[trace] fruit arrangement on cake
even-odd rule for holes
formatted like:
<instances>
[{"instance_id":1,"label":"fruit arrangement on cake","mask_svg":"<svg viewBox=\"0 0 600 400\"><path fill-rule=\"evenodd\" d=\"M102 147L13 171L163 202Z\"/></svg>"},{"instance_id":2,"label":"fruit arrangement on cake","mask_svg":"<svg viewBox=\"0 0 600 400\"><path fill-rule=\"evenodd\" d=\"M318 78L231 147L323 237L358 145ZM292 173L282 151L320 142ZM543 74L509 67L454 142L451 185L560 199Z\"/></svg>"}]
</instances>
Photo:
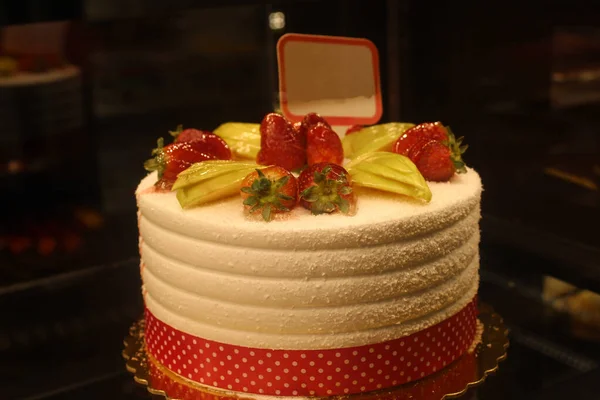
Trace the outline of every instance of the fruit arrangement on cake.
<instances>
[{"instance_id":1,"label":"fruit arrangement on cake","mask_svg":"<svg viewBox=\"0 0 600 400\"><path fill-rule=\"evenodd\" d=\"M144 164L147 171L157 171L156 190L176 191L178 201L183 208L200 206L240 193L245 209L249 215L260 213L265 221L270 222L276 214L288 213L299 204L313 214L327 214L337 212L352 214L356 211L357 196L352 186L374 189L428 202L432 196L427 181L447 182L457 173L467 172L461 156L468 146L462 145L462 138L456 139L450 129L438 122L416 125L404 123L391 123L368 127L352 126L342 140L323 117L315 113L307 114L301 122L293 124L280 114L272 113L265 116L261 124L225 123L212 132L179 127L171 133L175 138L172 144L165 146L161 137L151 159Z\"/></svg>"},{"instance_id":2,"label":"fruit arrangement on cake","mask_svg":"<svg viewBox=\"0 0 600 400\"><path fill-rule=\"evenodd\" d=\"M172 143L166 145L162 139L144 166L149 172L136 191L140 237L141 271L146 312L145 341L149 357L158 365L192 383L235 393L280 396L325 396L350 394L387 388L414 381L439 371L467 352L479 340L476 297L479 280L479 231L481 184L478 174L461 160L466 146L442 123L395 123L350 127L341 138L319 114L311 113L295 124L276 112L266 115L260 124L226 122L212 132L178 127Z\"/></svg>"}]
</instances>

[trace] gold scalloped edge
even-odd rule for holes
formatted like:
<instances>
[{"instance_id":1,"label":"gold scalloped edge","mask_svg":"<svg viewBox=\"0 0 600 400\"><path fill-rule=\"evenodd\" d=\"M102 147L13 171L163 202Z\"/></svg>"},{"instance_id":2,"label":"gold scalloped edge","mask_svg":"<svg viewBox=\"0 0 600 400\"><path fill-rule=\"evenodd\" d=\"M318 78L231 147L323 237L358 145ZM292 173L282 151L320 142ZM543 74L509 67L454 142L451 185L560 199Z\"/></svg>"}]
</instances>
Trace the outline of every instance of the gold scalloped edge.
<instances>
[{"instance_id":1,"label":"gold scalloped edge","mask_svg":"<svg viewBox=\"0 0 600 400\"><path fill-rule=\"evenodd\" d=\"M480 344L478 344L475 351L481 366L478 379L468 383L461 391L442 395L441 400L456 398L465 395L470 388L476 387L484 383L488 376L498 372L499 364L507 358L507 351L509 347L508 331L501 316L493 311L489 305L479 303L479 319L484 327ZM145 323L142 318L131 326L128 337L124 340L124 349L121 354L126 361L126 370L133 374L135 382L145 387L149 393L163 397L167 400L179 400L169 396L165 391L153 388L148 380L148 356L145 350L144 341L144 327ZM197 385L192 386L209 394L231 396L231 393L208 389ZM357 395L330 397L349 399L360 396L364 396L366 394L355 394ZM400 387L385 389L379 393L387 395ZM241 400L244 397L237 397Z\"/></svg>"},{"instance_id":2,"label":"gold scalloped edge","mask_svg":"<svg viewBox=\"0 0 600 400\"><path fill-rule=\"evenodd\" d=\"M144 335L143 333L145 322L143 318L133 324L130 328L129 332L129 336L124 339L124 349L121 354L126 361L126 367L127 371L133 374L134 381L139 384L146 387L147 391L151 394L161 396L168 400L178 400L173 398L172 398L163 390L156 389L151 386L147 375L148 371L147 364L147 355L143 346Z\"/></svg>"},{"instance_id":3,"label":"gold scalloped edge","mask_svg":"<svg viewBox=\"0 0 600 400\"><path fill-rule=\"evenodd\" d=\"M483 335L492 335L492 340L482 338L482 343L480 343L475 351L481 353L485 346L490 350L483 360L486 364L482 367L481 376L478 380L468 383L466 387L460 392L450 393L443 396L442 400L455 398L465 395L470 388L476 387L484 383L488 376L497 372L499 368L499 364L507 358L507 351L509 347L508 331L501 316L493 311L490 306L483 304L479 304L479 318L484 325L484 330Z\"/></svg>"}]
</instances>

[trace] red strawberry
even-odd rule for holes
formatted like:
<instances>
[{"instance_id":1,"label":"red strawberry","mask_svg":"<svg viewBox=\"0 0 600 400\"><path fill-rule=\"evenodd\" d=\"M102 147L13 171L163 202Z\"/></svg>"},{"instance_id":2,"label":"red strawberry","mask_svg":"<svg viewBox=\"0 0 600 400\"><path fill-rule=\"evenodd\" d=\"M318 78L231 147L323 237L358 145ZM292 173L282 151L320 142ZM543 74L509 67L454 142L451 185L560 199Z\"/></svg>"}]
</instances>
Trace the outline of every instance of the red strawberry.
<instances>
[{"instance_id":1,"label":"red strawberry","mask_svg":"<svg viewBox=\"0 0 600 400\"><path fill-rule=\"evenodd\" d=\"M189 142L184 142L174 143L164 146L164 141L161 137L157 142L158 147L151 152L154 157L145 162L144 166L147 171L158 171L158 179L156 186L162 189L169 190L177 178L178 174L188 168L193 164L202 161L212 159L222 159L226 160L231 159L231 153L229 148L224 141L215 135L215 138L207 138L207 140L200 140Z\"/></svg>"},{"instance_id":2,"label":"red strawberry","mask_svg":"<svg viewBox=\"0 0 600 400\"><path fill-rule=\"evenodd\" d=\"M204 143L203 152L208 153L215 156L219 159L231 159L231 152L226 142L220 137L212 132L199 130L190 128L184 130L180 124L175 131L170 131L170 134L175 138L174 143L193 142L200 142Z\"/></svg>"},{"instance_id":3,"label":"red strawberry","mask_svg":"<svg viewBox=\"0 0 600 400\"><path fill-rule=\"evenodd\" d=\"M331 129L331 127L329 123L320 115L316 113L309 113L307 114L306 114L302 122L303 127L307 131L312 127L317 125L322 124Z\"/></svg>"},{"instance_id":4,"label":"red strawberry","mask_svg":"<svg viewBox=\"0 0 600 400\"><path fill-rule=\"evenodd\" d=\"M300 135L289 121L279 114L273 113L269 113L263 120L260 127L261 139L261 148L257 156L257 162L262 165L278 165L290 171L304 167L306 161L305 138Z\"/></svg>"},{"instance_id":5,"label":"red strawberry","mask_svg":"<svg viewBox=\"0 0 600 400\"><path fill-rule=\"evenodd\" d=\"M449 147L441 142L433 140L431 140L423 144L417 144L411 151L411 158L423 176L428 181L448 181L454 175L456 168L451 157L451 151ZM419 150L413 151L418 146Z\"/></svg>"},{"instance_id":6,"label":"red strawberry","mask_svg":"<svg viewBox=\"0 0 600 400\"><path fill-rule=\"evenodd\" d=\"M433 123L426 123L418 125L406 131L394 144L393 151L406 156L413 161L425 179L429 181L447 181L453 176L455 172L462 173L466 172L465 164L462 159L462 155L466 150L468 146L462 145L463 137L456 139L449 127L445 127L439 122Z\"/></svg>"},{"instance_id":7,"label":"red strawberry","mask_svg":"<svg viewBox=\"0 0 600 400\"><path fill-rule=\"evenodd\" d=\"M320 163L307 167L301 174L298 179L298 187L300 199L303 206L308 209L314 214L330 213L338 210L344 213L348 213L355 207L355 198L352 189L351 177L345 169L339 165L330 163Z\"/></svg>"},{"instance_id":8,"label":"red strawberry","mask_svg":"<svg viewBox=\"0 0 600 400\"><path fill-rule=\"evenodd\" d=\"M174 138L174 143L194 141L198 140L202 141L215 140L211 138L216 137L220 139L218 136L213 133L208 131L204 131L192 128L184 129L182 125L178 125L175 131L168 131Z\"/></svg>"},{"instance_id":9,"label":"red strawberry","mask_svg":"<svg viewBox=\"0 0 600 400\"><path fill-rule=\"evenodd\" d=\"M364 128L364 126L362 125L353 125L349 127L346 132L345 135L349 135L353 133L357 132Z\"/></svg>"},{"instance_id":10,"label":"red strawberry","mask_svg":"<svg viewBox=\"0 0 600 400\"><path fill-rule=\"evenodd\" d=\"M307 132L307 162L309 166L315 164L325 162L341 165L344 158L343 147L340 138L333 130L322 124L311 127Z\"/></svg>"},{"instance_id":11,"label":"red strawberry","mask_svg":"<svg viewBox=\"0 0 600 400\"><path fill-rule=\"evenodd\" d=\"M295 128L302 137L306 138L307 132L313 127L319 125L323 125L331 129L331 127L327 121L317 113L310 113L306 114L302 121L295 123L294 126Z\"/></svg>"},{"instance_id":12,"label":"red strawberry","mask_svg":"<svg viewBox=\"0 0 600 400\"><path fill-rule=\"evenodd\" d=\"M424 140L431 140L444 141L448 139L448 133L447 128L443 126L440 122L429 122L417 125L405 131L403 135L398 138L393 147L393 152L407 156L412 147L418 142Z\"/></svg>"},{"instance_id":13,"label":"red strawberry","mask_svg":"<svg viewBox=\"0 0 600 400\"><path fill-rule=\"evenodd\" d=\"M244 178L241 188L241 196L243 200L243 204L250 213L261 211L263 217L265 221L271 221L273 213L286 212L294 208L297 202L297 180L290 172L283 168L278 166L271 166L251 173Z\"/></svg>"}]
</instances>

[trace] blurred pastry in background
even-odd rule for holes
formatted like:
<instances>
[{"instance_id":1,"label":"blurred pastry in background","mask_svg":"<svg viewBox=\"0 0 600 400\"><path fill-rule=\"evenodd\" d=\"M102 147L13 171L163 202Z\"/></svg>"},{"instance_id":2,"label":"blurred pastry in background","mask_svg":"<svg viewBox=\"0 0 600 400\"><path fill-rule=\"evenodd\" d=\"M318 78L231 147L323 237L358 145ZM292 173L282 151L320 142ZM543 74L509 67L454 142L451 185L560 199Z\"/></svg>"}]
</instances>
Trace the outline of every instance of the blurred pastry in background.
<instances>
[{"instance_id":1,"label":"blurred pastry in background","mask_svg":"<svg viewBox=\"0 0 600 400\"><path fill-rule=\"evenodd\" d=\"M581 289L573 285L550 276L546 276L544 280L543 297L552 307L558 311L568 313L572 320L574 333L581 337L590 338L600 340L600 294L587 290Z\"/></svg>"}]
</instances>

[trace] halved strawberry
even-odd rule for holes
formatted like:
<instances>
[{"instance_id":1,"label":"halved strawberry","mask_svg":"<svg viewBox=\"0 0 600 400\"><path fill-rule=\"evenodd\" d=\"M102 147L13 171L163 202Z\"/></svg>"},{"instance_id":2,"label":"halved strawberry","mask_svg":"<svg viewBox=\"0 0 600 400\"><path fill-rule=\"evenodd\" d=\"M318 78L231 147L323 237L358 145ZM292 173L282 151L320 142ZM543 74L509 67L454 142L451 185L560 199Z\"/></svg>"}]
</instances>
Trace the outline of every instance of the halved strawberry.
<instances>
[{"instance_id":1,"label":"halved strawberry","mask_svg":"<svg viewBox=\"0 0 600 400\"><path fill-rule=\"evenodd\" d=\"M215 136L219 139L221 138L209 131L205 131L192 128L183 129L183 127L180 123L177 127L175 131L168 131L174 138L174 143L182 142L186 142L199 140L203 141L212 140Z\"/></svg>"},{"instance_id":2,"label":"halved strawberry","mask_svg":"<svg viewBox=\"0 0 600 400\"><path fill-rule=\"evenodd\" d=\"M355 198L352 189L351 177L345 169L339 165L330 163L320 163L307 167L301 174L298 179L298 187L300 200L303 206L308 209L314 214L331 213L335 211L340 211L343 213L348 213L355 207Z\"/></svg>"},{"instance_id":3,"label":"halved strawberry","mask_svg":"<svg viewBox=\"0 0 600 400\"><path fill-rule=\"evenodd\" d=\"M343 146L339 137L333 130L322 124L319 124L310 128L307 133L307 162L309 166L315 164L325 162L341 165L344 158Z\"/></svg>"},{"instance_id":4,"label":"halved strawberry","mask_svg":"<svg viewBox=\"0 0 600 400\"><path fill-rule=\"evenodd\" d=\"M195 163L206 160L215 159L219 159L226 160L231 159L231 153L226 143L217 137L218 141L211 138L189 142L174 143L164 146L164 138L157 139L157 147L152 152L153 157L144 163L144 168L148 171L158 171L158 180L155 185L160 189L170 190L179 173L185 170Z\"/></svg>"},{"instance_id":5,"label":"halved strawberry","mask_svg":"<svg viewBox=\"0 0 600 400\"><path fill-rule=\"evenodd\" d=\"M393 146L393 152L407 156L412 147L420 141L431 140L444 141L448 139L448 132L446 127L439 122L427 122L415 126L405 131L396 141Z\"/></svg>"},{"instance_id":6,"label":"halved strawberry","mask_svg":"<svg viewBox=\"0 0 600 400\"><path fill-rule=\"evenodd\" d=\"M290 172L279 166L271 166L251 173L244 178L241 188L241 196L245 207L250 213L261 212L262 216L265 221L271 221L273 213L287 212L294 208L297 202L297 180Z\"/></svg>"},{"instance_id":7,"label":"halved strawberry","mask_svg":"<svg viewBox=\"0 0 600 400\"><path fill-rule=\"evenodd\" d=\"M261 148L257 156L257 163L263 165L278 165L290 171L302 168L305 164L306 160L305 139L294 127L289 121L279 114L271 113L264 117L260 127L261 139Z\"/></svg>"},{"instance_id":8,"label":"halved strawberry","mask_svg":"<svg viewBox=\"0 0 600 400\"><path fill-rule=\"evenodd\" d=\"M349 135L353 133L357 132L364 128L364 126L362 125L352 125L346 130L345 135Z\"/></svg>"}]
</instances>

